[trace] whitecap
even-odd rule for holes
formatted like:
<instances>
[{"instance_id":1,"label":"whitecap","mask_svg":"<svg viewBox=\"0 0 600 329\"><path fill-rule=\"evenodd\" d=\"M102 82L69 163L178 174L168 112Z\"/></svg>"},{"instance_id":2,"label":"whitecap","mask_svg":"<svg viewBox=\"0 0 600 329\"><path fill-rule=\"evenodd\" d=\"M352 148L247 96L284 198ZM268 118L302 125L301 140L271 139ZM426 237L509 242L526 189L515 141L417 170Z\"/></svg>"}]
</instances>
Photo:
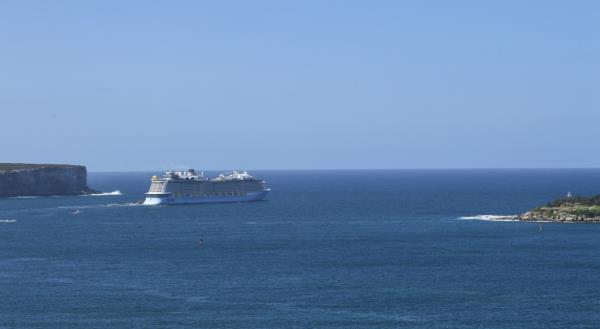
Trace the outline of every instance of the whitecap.
<instances>
[{"instance_id":1,"label":"whitecap","mask_svg":"<svg viewBox=\"0 0 600 329\"><path fill-rule=\"evenodd\" d=\"M473 216L465 216L459 217L459 219L464 220L472 220L493 221L520 221L515 217L518 217L514 215L477 215Z\"/></svg>"},{"instance_id":2,"label":"whitecap","mask_svg":"<svg viewBox=\"0 0 600 329\"><path fill-rule=\"evenodd\" d=\"M204 296L191 296L193 297L188 297L186 300L189 302L194 302L201 303L206 302L208 298Z\"/></svg>"},{"instance_id":3,"label":"whitecap","mask_svg":"<svg viewBox=\"0 0 600 329\"><path fill-rule=\"evenodd\" d=\"M8 198L15 199L30 199L37 198L37 196L16 196L14 197L10 197Z\"/></svg>"},{"instance_id":4,"label":"whitecap","mask_svg":"<svg viewBox=\"0 0 600 329\"><path fill-rule=\"evenodd\" d=\"M0 219L0 223L13 223L17 221L13 219Z\"/></svg>"}]
</instances>

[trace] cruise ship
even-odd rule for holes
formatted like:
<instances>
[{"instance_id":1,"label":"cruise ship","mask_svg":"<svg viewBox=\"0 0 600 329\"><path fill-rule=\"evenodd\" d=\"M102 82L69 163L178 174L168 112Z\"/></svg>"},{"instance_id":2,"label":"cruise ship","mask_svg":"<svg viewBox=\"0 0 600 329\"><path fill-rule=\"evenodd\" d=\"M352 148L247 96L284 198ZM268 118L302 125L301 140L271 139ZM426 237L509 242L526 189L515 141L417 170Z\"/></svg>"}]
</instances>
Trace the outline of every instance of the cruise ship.
<instances>
[{"instance_id":1,"label":"cruise ship","mask_svg":"<svg viewBox=\"0 0 600 329\"><path fill-rule=\"evenodd\" d=\"M241 202L262 200L271 189L265 188L265 181L260 180L250 175L247 171L239 170L219 174L216 178L210 179L205 177L203 173L197 174L192 168L187 171L167 171L162 178L154 175L151 179L151 184L149 190L146 194L146 198L143 204L147 205L170 204L206 203L225 202Z\"/></svg>"}]
</instances>

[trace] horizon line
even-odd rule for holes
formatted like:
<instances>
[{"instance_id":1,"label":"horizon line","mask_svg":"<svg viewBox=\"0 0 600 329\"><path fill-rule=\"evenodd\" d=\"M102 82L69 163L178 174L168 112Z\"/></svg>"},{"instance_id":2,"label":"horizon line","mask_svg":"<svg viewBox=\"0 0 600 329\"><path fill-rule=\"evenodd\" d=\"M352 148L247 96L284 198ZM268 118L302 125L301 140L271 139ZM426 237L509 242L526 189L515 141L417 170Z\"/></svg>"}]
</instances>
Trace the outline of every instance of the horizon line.
<instances>
[{"instance_id":1,"label":"horizon line","mask_svg":"<svg viewBox=\"0 0 600 329\"><path fill-rule=\"evenodd\" d=\"M600 167L426 167L424 168L336 168L308 168L304 169L300 168L282 169L273 168L269 169L249 169L246 171L404 171L412 171L421 170L426 171L449 170L518 170L591 170L600 169ZM88 170L89 173L108 173L155 172L162 172L166 169L144 169L142 170ZM222 171L239 170L241 169L203 169L199 171ZM171 169L174 170L186 170L184 169Z\"/></svg>"}]
</instances>

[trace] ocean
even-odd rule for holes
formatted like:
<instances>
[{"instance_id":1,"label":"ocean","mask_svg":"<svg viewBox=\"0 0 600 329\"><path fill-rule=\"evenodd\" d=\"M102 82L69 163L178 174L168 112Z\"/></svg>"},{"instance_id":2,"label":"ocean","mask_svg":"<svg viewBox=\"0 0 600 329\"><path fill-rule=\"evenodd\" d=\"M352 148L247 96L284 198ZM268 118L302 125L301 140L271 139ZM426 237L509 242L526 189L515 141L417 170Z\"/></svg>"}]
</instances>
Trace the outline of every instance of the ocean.
<instances>
[{"instance_id":1,"label":"ocean","mask_svg":"<svg viewBox=\"0 0 600 329\"><path fill-rule=\"evenodd\" d=\"M527 223L499 220L501 215L515 215L571 192L578 195L600 194L600 170L479 170L254 171L272 190L264 202L166 206L142 206L135 203L143 199L153 173L89 173L89 186L107 192L120 190L121 195L24 198L0 199L0 328L446 328L600 328L600 224L577 224Z\"/></svg>"}]
</instances>

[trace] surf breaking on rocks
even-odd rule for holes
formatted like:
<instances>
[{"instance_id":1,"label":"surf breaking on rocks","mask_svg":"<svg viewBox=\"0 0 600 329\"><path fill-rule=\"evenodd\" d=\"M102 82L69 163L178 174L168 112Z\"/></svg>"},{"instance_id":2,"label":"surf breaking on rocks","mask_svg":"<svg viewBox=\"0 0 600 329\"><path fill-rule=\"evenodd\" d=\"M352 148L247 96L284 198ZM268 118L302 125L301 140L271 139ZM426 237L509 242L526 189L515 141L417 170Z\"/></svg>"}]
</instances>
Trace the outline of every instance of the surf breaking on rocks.
<instances>
[{"instance_id":1,"label":"surf breaking on rocks","mask_svg":"<svg viewBox=\"0 0 600 329\"><path fill-rule=\"evenodd\" d=\"M477 215L473 216L465 216L459 217L459 219L464 220L472 220L493 221L518 221L517 216L513 215Z\"/></svg>"}]
</instances>

